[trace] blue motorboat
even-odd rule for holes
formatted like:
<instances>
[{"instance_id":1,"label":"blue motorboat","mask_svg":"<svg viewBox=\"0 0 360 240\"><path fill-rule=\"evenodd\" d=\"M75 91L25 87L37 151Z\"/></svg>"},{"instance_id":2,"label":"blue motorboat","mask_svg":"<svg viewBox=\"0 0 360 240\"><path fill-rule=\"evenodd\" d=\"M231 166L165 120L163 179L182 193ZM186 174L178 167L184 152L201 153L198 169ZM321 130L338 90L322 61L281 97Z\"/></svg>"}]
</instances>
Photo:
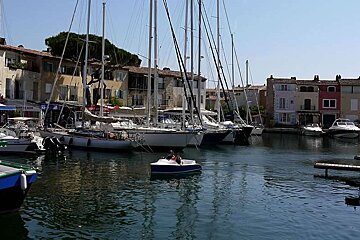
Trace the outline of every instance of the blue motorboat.
<instances>
[{"instance_id":1,"label":"blue motorboat","mask_svg":"<svg viewBox=\"0 0 360 240\"><path fill-rule=\"evenodd\" d=\"M202 169L201 165L197 164L195 160L172 158L170 159L162 158L155 162L150 164L151 166L151 173L154 174L180 174L198 172L202 170Z\"/></svg>"},{"instance_id":2,"label":"blue motorboat","mask_svg":"<svg viewBox=\"0 0 360 240\"><path fill-rule=\"evenodd\" d=\"M2 161L0 161L0 214L12 212L19 210L31 186L37 179L37 174L36 170L29 166L13 163Z\"/></svg>"}]
</instances>

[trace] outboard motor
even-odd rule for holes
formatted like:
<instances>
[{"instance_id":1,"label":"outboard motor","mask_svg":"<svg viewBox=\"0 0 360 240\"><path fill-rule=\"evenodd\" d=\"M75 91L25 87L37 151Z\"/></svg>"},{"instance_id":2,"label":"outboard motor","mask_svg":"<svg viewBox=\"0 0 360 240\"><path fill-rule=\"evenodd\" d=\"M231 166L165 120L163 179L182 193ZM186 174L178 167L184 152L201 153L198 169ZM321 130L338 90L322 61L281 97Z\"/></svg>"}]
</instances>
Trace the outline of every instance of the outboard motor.
<instances>
[{"instance_id":1,"label":"outboard motor","mask_svg":"<svg viewBox=\"0 0 360 240\"><path fill-rule=\"evenodd\" d=\"M56 146L57 150L62 151L63 151L67 148L66 147L65 145L61 143L59 139L55 137L52 137L52 140L53 142Z\"/></svg>"}]
</instances>

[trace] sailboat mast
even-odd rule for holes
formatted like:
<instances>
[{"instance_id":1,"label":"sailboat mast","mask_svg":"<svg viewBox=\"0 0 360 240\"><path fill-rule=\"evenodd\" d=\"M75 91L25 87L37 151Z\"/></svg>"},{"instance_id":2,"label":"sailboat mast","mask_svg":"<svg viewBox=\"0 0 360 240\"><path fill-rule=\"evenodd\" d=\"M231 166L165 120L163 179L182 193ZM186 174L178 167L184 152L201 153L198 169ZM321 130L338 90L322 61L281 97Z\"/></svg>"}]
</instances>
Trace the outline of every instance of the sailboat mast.
<instances>
[{"instance_id":1,"label":"sailboat mast","mask_svg":"<svg viewBox=\"0 0 360 240\"><path fill-rule=\"evenodd\" d=\"M147 96L147 121L146 121L148 128L150 125L151 105L151 60L152 42L152 18L153 12L152 14L153 8L153 0L150 0L149 22L149 37L148 56L148 69Z\"/></svg>"},{"instance_id":2,"label":"sailboat mast","mask_svg":"<svg viewBox=\"0 0 360 240\"><path fill-rule=\"evenodd\" d=\"M198 32L199 36L198 37L198 99L197 97L198 109L200 115L201 109L201 82L202 84L201 77L201 13L201 6L202 2L203 1L199 0L198 4L199 10L198 29L199 27Z\"/></svg>"},{"instance_id":3,"label":"sailboat mast","mask_svg":"<svg viewBox=\"0 0 360 240\"><path fill-rule=\"evenodd\" d=\"M246 60L246 83L244 87L244 91L246 102L247 111L246 112L246 121L248 125L249 122L249 103L247 98L247 94L246 90L247 92L248 82L248 60Z\"/></svg>"},{"instance_id":4,"label":"sailboat mast","mask_svg":"<svg viewBox=\"0 0 360 240\"><path fill-rule=\"evenodd\" d=\"M85 44L85 53L84 64L82 80L83 82L83 105L82 116L82 120L84 120L84 114L85 108L87 104L86 94L87 82L87 75L88 57L89 39L90 19L91 1L92 0L88 0L88 7L87 26ZM82 121L83 123L85 122L83 121Z\"/></svg>"},{"instance_id":5,"label":"sailboat mast","mask_svg":"<svg viewBox=\"0 0 360 240\"><path fill-rule=\"evenodd\" d=\"M193 0L190 0L190 40L190 57L191 83L191 92L193 92L194 86L194 63L193 59L194 53L194 35L193 31L194 29L193 22L194 17L192 16L194 15L193 10L194 7ZM191 123L194 124L193 111L194 105L193 101L191 101L190 108Z\"/></svg>"},{"instance_id":6,"label":"sailboat mast","mask_svg":"<svg viewBox=\"0 0 360 240\"><path fill-rule=\"evenodd\" d=\"M187 52L188 30L187 32L188 24L188 7L189 1L187 0L185 0L185 14L184 33L184 39L185 37L184 44L184 68L186 80L188 78L186 70L187 56ZM185 121L186 95L188 95L184 92L182 100L182 128L185 129ZM184 87L184 91L186 91L186 87ZM184 83L185 85L185 82Z\"/></svg>"},{"instance_id":7,"label":"sailboat mast","mask_svg":"<svg viewBox=\"0 0 360 240\"><path fill-rule=\"evenodd\" d=\"M232 69L232 88L234 91L235 85L234 70L234 46L233 33L231 33L231 39L232 49L231 47L232 51L231 53ZM235 96L234 97L235 99ZM235 100L236 102L236 99Z\"/></svg>"},{"instance_id":8,"label":"sailboat mast","mask_svg":"<svg viewBox=\"0 0 360 240\"><path fill-rule=\"evenodd\" d=\"M102 64L101 73L100 92L100 114L101 118L103 116L103 112L104 90L104 81L105 63L105 8L106 4L105 0L104 0L102 4L103 4L103 17L102 36Z\"/></svg>"},{"instance_id":9,"label":"sailboat mast","mask_svg":"<svg viewBox=\"0 0 360 240\"><path fill-rule=\"evenodd\" d=\"M157 0L154 0L154 105L155 109L154 124L157 125L158 123L158 73L157 69L158 65L157 60L157 50L158 52L157 43Z\"/></svg>"},{"instance_id":10,"label":"sailboat mast","mask_svg":"<svg viewBox=\"0 0 360 240\"><path fill-rule=\"evenodd\" d=\"M220 5L219 0L217 0L217 57L218 71L221 71L220 66ZM220 107L221 109L220 102L220 72L218 76L217 93L217 121L220 122Z\"/></svg>"}]
</instances>

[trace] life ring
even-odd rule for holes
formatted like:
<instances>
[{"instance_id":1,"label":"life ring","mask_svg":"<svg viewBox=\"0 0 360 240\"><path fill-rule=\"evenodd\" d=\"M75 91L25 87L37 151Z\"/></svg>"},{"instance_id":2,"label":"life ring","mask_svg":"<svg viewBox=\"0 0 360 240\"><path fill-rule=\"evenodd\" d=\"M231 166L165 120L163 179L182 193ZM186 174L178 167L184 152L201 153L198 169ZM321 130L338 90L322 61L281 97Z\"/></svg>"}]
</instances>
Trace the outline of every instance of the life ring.
<instances>
[{"instance_id":1,"label":"life ring","mask_svg":"<svg viewBox=\"0 0 360 240\"><path fill-rule=\"evenodd\" d=\"M88 139L87 144L88 148L91 144L91 139Z\"/></svg>"}]
</instances>

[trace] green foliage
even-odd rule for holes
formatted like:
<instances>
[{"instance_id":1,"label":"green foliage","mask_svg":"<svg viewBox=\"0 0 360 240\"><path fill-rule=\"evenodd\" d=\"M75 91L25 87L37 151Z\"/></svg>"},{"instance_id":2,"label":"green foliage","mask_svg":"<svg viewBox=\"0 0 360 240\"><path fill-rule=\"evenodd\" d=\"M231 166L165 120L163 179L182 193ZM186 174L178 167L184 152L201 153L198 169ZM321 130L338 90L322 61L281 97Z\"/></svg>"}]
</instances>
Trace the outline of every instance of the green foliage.
<instances>
[{"instance_id":1,"label":"green foliage","mask_svg":"<svg viewBox=\"0 0 360 240\"><path fill-rule=\"evenodd\" d=\"M107 99L107 104L109 104L115 106L123 106L123 104L122 100L118 98L113 97L111 98L108 100Z\"/></svg>"},{"instance_id":2,"label":"green foliage","mask_svg":"<svg viewBox=\"0 0 360 240\"><path fill-rule=\"evenodd\" d=\"M140 66L141 61L137 56L117 47L108 40L106 38L105 43L105 54L110 56L110 64L115 65L119 64L121 66ZM68 43L65 51L64 58L75 60L77 60L86 36L74 33L70 33ZM67 35L67 32L62 32L57 35L45 39L45 44L51 48L51 53L56 56L61 56L65 43ZM94 58L101 62L102 48L102 38L98 36L90 34L89 37L89 59ZM83 60L84 52L86 51L83 51L82 58Z\"/></svg>"},{"instance_id":3,"label":"green foliage","mask_svg":"<svg viewBox=\"0 0 360 240\"><path fill-rule=\"evenodd\" d=\"M10 64L9 65L10 68L19 69L25 69L26 67L26 63L22 63L18 61L19 62L17 62Z\"/></svg>"}]
</instances>

